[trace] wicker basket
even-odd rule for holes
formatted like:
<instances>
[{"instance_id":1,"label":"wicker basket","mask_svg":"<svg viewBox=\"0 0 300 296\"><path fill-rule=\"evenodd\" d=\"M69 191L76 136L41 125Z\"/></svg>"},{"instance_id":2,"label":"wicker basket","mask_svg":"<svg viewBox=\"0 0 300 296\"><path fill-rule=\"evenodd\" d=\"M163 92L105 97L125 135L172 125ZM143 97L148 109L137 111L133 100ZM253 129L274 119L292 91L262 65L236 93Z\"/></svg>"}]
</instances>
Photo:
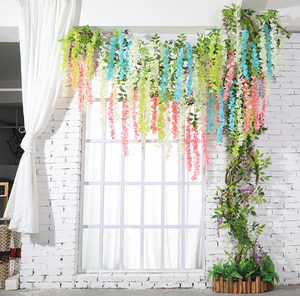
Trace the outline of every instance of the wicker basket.
<instances>
[{"instance_id":1,"label":"wicker basket","mask_svg":"<svg viewBox=\"0 0 300 296\"><path fill-rule=\"evenodd\" d=\"M10 249L11 238L10 235L10 231L7 226L8 225L1 225L0 228L0 252L8 252ZM5 281L9 276L9 261L7 260L0 262L0 289L5 288Z\"/></svg>"},{"instance_id":2,"label":"wicker basket","mask_svg":"<svg viewBox=\"0 0 300 296\"><path fill-rule=\"evenodd\" d=\"M11 236L10 231L6 225L0 225L0 252L10 251L10 237Z\"/></svg>"}]
</instances>

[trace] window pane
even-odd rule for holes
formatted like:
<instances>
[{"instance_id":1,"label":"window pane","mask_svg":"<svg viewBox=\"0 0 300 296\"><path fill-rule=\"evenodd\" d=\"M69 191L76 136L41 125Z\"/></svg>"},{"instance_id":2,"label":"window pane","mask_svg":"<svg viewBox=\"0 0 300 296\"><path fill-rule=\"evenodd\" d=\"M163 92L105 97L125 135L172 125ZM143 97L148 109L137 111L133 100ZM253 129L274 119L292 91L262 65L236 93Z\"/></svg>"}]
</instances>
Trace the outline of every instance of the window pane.
<instances>
[{"instance_id":1,"label":"window pane","mask_svg":"<svg viewBox=\"0 0 300 296\"><path fill-rule=\"evenodd\" d=\"M165 181L168 182L176 182L181 181L182 171L182 157L179 157L179 147L178 143L175 143L170 153L170 157L168 159L165 163Z\"/></svg>"},{"instance_id":2,"label":"window pane","mask_svg":"<svg viewBox=\"0 0 300 296\"><path fill-rule=\"evenodd\" d=\"M201 257L202 252L201 243L202 229L186 229L185 246L185 268L190 269L197 269L202 268Z\"/></svg>"},{"instance_id":3,"label":"window pane","mask_svg":"<svg viewBox=\"0 0 300 296\"><path fill-rule=\"evenodd\" d=\"M100 117L100 103L98 102L94 102L93 105L89 105L87 108L86 115L86 139L102 139L102 131L103 127L101 126Z\"/></svg>"},{"instance_id":4,"label":"window pane","mask_svg":"<svg viewBox=\"0 0 300 296\"><path fill-rule=\"evenodd\" d=\"M168 225L179 225L181 222L181 210L180 212L181 206L181 186L175 186L167 185L169 186L165 186L165 224Z\"/></svg>"},{"instance_id":5,"label":"window pane","mask_svg":"<svg viewBox=\"0 0 300 296\"><path fill-rule=\"evenodd\" d=\"M145 181L148 182L161 182L162 158L162 151L161 147L157 147L157 144L153 143L146 143L145 148Z\"/></svg>"},{"instance_id":6,"label":"window pane","mask_svg":"<svg viewBox=\"0 0 300 296\"><path fill-rule=\"evenodd\" d=\"M161 223L161 186L157 185L147 185L146 187L145 185L144 206L144 224L147 225L160 225Z\"/></svg>"},{"instance_id":7,"label":"window pane","mask_svg":"<svg viewBox=\"0 0 300 296\"><path fill-rule=\"evenodd\" d=\"M119 269L120 247L120 230L116 229L104 229L103 232L103 258L102 256L103 264L103 269Z\"/></svg>"},{"instance_id":8,"label":"window pane","mask_svg":"<svg viewBox=\"0 0 300 296\"><path fill-rule=\"evenodd\" d=\"M165 230L164 247L165 254L164 259L164 265L165 269L176 269L181 268L181 230L179 229L167 229Z\"/></svg>"},{"instance_id":9,"label":"window pane","mask_svg":"<svg viewBox=\"0 0 300 296\"><path fill-rule=\"evenodd\" d=\"M144 234L144 269L160 269L161 267L161 230L159 229L145 229Z\"/></svg>"},{"instance_id":10,"label":"window pane","mask_svg":"<svg viewBox=\"0 0 300 296\"><path fill-rule=\"evenodd\" d=\"M140 186L136 186L132 185L134 186L125 186L124 199L124 224L127 225L140 225L141 221L141 188Z\"/></svg>"},{"instance_id":11,"label":"window pane","mask_svg":"<svg viewBox=\"0 0 300 296\"><path fill-rule=\"evenodd\" d=\"M142 148L140 143L130 143L128 144L129 152L129 156L125 157L125 181L130 182L140 182L141 180L141 156Z\"/></svg>"},{"instance_id":12,"label":"window pane","mask_svg":"<svg viewBox=\"0 0 300 296\"><path fill-rule=\"evenodd\" d=\"M124 234L123 261L123 268L126 269L140 269L140 230L138 229L124 229Z\"/></svg>"},{"instance_id":13,"label":"window pane","mask_svg":"<svg viewBox=\"0 0 300 296\"><path fill-rule=\"evenodd\" d=\"M100 219L100 191L101 187L96 185L85 185L84 188L83 210L83 225L99 225Z\"/></svg>"},{"instance_id":14,"label":"window pane","mask_svg":"<svg viewBox=\"0 0 300 296\"><path fill-rule=\"evenodd\" d=\"M106 143L105 146L105 167L104 180L107 182L120 182L121 180L121 165L122 151L121 144L119 143Z\"/></svg>"},{"instance_id":15,"label":"window pane","mask_svg":"<svg viewBox=\"0 0 300 296\"><path fill-rule=\"evenodd\" d=\"M120 212L121 190L121 186L115 185L105 185L104 188L104 203L103 220L103 224L106 225L120 225Z\"/></svg>"},{"instance_id":16,"label":"window pane","mask_svg":"<svg viewBox=\"0 0 300 296\"><path fill-rule=\"evenodd\" d=\"M85 164L84 177L84 181L89 182L97 182L101 181L101 148L102 143L86 143L85 148Z\"/></svg>"},{"instance_id":17,"label":"window pane","mask_svg":"<svg viewBox=\"0 0 300 296\"><path fill-rule=\"evenodd\" d=\"M185 207L186 213L185 211L186 223L188 225L200 225L201 223L202 203L202 186L198 185L189 185L185 186Z\"/></svg>"},{"instance_id":18,"label":"window pane","mask_svg":"<svg viewBox=\"0 0 300 296\"><path fill-rule=\"evenodd\" d=\"M82 268L85 269L98 269L99 267L99 229L83 229L83 233L82 252Z\"/></svg>"}]
</instances>

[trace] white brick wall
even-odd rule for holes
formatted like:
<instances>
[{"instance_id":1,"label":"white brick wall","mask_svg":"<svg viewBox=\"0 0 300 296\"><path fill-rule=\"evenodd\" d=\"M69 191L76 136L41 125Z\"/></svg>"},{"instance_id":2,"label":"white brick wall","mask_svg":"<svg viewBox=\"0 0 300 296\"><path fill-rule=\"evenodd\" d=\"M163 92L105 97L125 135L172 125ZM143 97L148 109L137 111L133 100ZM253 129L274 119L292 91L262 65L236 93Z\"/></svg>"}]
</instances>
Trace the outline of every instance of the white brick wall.
<instances>
[{"instance_id":1,"label":"white brick wall","mask_svg":"<svg viewBox=\"0 0 300 296\"><path fill-rule=\"evenodd\" d=\"M207 287L204 272L196 273L127 274L123 273L87 274L77 274L78 246L80 175L81 145L81 132L82 120L77 111L77 102L74 100L59 98L47 128L38 141L36 158L39 195L40 234L31 236L23 236L21 275L21 288L115 288L138 289L161 288L191 288L202 289ZM300 205L297 200L300 189L300 76L300 34L294 34L286 43L284 68L279 74L269 96L266 118L266 125L269 129L257 143L257 147L268 156L272 156L272 164L267 173L273 177L265 186L266 199L269 203L258 206L258 220L267 224L264 233L261 237L260 242L272 257L279 275L281 284L300 284ZM223 231L219 240L216 234L216 221L211 219L215 204L213 197L216 193L216 186L224 186L224 172L227 161L224 145L217 144L215 136L209 136L208 141L208 149L210 153L210 163L206 169L206 271L222 258L226 258L223 250L231 247Z\"/></svg>"}]
</instances>

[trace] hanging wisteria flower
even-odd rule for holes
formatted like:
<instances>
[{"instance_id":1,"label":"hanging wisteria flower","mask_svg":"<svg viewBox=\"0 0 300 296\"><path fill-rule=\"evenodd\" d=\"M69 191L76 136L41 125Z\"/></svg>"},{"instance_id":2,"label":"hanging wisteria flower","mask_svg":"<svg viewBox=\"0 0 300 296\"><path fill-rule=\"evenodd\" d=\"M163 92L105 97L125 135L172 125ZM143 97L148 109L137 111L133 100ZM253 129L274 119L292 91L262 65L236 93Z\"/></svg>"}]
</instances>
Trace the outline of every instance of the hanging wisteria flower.
<instances>
[{"instance_id":1,"label":"hanging wisteria flower","mask_svg":"<svg viewBox=\"0 0 300 296\"><path fill-rule=\"evenodd\" d=\"M245 79L248 80L249 80L248 71L248 66L246 62L247 58L246 57L247 43L249 36L248 30L244 29L242 32L241 44L242 46L242 74L243 74Z\"/></svg>"},{"instance_id":2,"label":"hanging wisteria flower","mask_svg":"<svg viewBox=\"0 0 300 296\"><path fill-rule=\"evenodd\" d=\"M137 108L138 96L137 91L134 91L134 96L132 104L132 112L133 126L135 138L137 140L139 135L138 131L137 114ZM129 115L129 112L128 113Z\"/></svg>"},{"instance_id":3,"label":"hanging wisteria flower","mask_svg":"<svg viewBox=\"0 0 300 296\"><path fill-rule=\"evenodd\" d=\"M229 100L228 107L230 111L229 114L229 120L228 118L229 124L229 128L231 133L234 133L235 131L235 120L236 122L235 115L235 96L233 94L233 87L235 83L235 80L231 86L230 85L229 94Z\"/></svg>"},{"instance_id":4,"label":"hanging wisteria flower","mask_svg":"<svg viewBox=\"0 0 300 296\"><path fill-rule=\"evenodd\" d=\"M169 68L169 51L167 47L164 51L164 71L163 75L161 79L160 90L161 88L161 99L165 99L166 89L167 80L168 76Z\"/></svg>"},{"instance_id":5,"label":"hanging wisteria flower","mask_svg":"<svg viewBox=\"0 0 300 296\"><path fill-rule=\"evenodd\" d=\"M200 174L200 155L198 146L199 140L198 136L199 134L199 130L196 125L196 128L193 127L193 133L194 131L193 140L193 158L194 172L191 178L192 181L198 180L197 179Z\"/></svg>"},{"instance_id":6,"label":"hanging wisteria flower","mask_svg":"<svg viewBox=\"0 0 300 296\"><path fill-rule=\"evenodd\" d=\"M252 98L252 104L254 119L254 127L255 131L258 131L260 127L260 118L258 109L259 101L259 81L257 77L252 75L251 78L252 78L251 82Z\"/></svg>"},{"instance_id":7,"label":"hanging wisteria flower","mask_svg":"<svg viewBox=\"0 0 300 296\"><path fill-rule=\"evenodd\" d=\"M266 107L267 104L266 99L266 83L264 75L262 77L261 83L262 99L263 102L262 109L260 117L260 124L263 125L264 123L264 119Z\"/></svg>"},{"instance_id":8,"label":"hanging wisteria flower","mask_svg":"<svg viewBox=\"0 0 300 296\"><path fill-rule=\"evenodd\" d=\"M187 59L188 73L187 90L187 96L190 96L192 92L192 82L193 72L192 55L191 46L189 42L186 43L187 47Z\"/></svg>"},{"instance_id":9,"label":"hanging wisteria flower","mask_svg":"<svg viewBox=\"0 0 300 296\"><path fill-rule=\"evenodd\" d=\"M157 131L157 115L158 101L158 97L156 96L153 97L153 102L151 107L152 109L151 127L152 132L154 135Z\"/></svg>"},{"instance_id":10,"label":"hanging wisteria flower","mask_svg":"<svg viewBox=\"0 0 300 296\"><path fill-rule=\"evenodd\" d=\"M228 99L230 86L233 84L234 74L234 53L231 49L229 53L229 58L227 62L227 70L228 68L227 75L225 81L225 85L224 89L223 100L225 101Z\"/></svg>"},{"instance_id":11,"label":"hanging wisteria flower","mask_svg":"<svg viewBox=\"0 0 300 296\"><path fill-rule=\"evenodd\" d=\"M129 56L130 48L132 44L132 41L129 41L127 45L127 49L125 54L124 67L125 70L123 71L125 72L124 75L126 76L129 70Z\"/></svg>"},{"instance_id":12,"label":"hanging wisteria flower","mask_svg":"<svg viewBox=\"0 0 300 296\"><path fill-rule=\"evenodd\" d=\"M124 102L122 114L122 123L121 136L121 140L123 152L124 156L128 156L129 155L128 144L128 128L127 124L128 114L128 107L126 99Z\"/></svg>"},{"instance_id":13,"label":"hanging wisteria flower","mask_svg":"<svg viewBox=\"0 0 300 296\"><path fill-rule=\"evenodd\" d=\"M170 157L171 149L172 149L172 145L170 141L171 135L171 129L170 125L171 121L170 116L170 104L167 104L165 108L164 109L164 133L165 139L164 137L165 147L165 156L164 154L165 161Z\"/></svg>"},{"instance_id":14,"label":"hanging wisteria flower","mask_svg":"<svg viewBox=\"0 0 300 296\"><path fill-rule=\"evenodd\" d=\"M224 103L223 99L224 87L222 87L220 91L219 100L219 110L218 114L220 122L218 127L217 134L217 141L220 143L222 141L222 137L225 124L226 124L224 116Z\"/></svg>"},{"instance_id":15,"label":"hanging wisteria flower","mask_svg":"<svg viewBox=\"0 0 300 296\"><path fill-rule=\"evenodd\" d=\"M211 90L209 90L209 99L207 103L207 117L208 127L208 131L211 132L213 131L212 128L214 124L213 119L213 114L212 110L213 104L213 94Z\"/></svg>"},{"instance_id":16,"label":"hanging wisteria flower","mask_svg":"<svg viewBox=\"0 0 300 296\"><path fill-rule=\"evenodd\" d=\"M251 54L253 69L255 74L257 74L259 71L259 61L257 55L257 48L255 44L253 42L251 45Z\"/></svg>"},{"instance_id":17,"label":"hanging wisteria flower","mask_svg":"<svg viewBox=\"0 0 300 296\"><path fill-rule=\"evenodd\" d=\"M185 149L186 163L186 167L189 172L192 172L192 164L191 147L190 149L191 141L191 129L192 125L190 122L190 118L191 117L187 116L186 128L185 137Z\"/></svg>"},{"instance_id":18,"label":"hanging wisteria flower","mask_svg":"<svg viewBox=\"0 0 300 296\"><path fill-rule=\"evenodd\" d=\"M270 35L270 31L267 25L268 24L264 24L265 35L266 43L265 45L267 54L267 67L268 75L269 79L272 79L273 73L272 67L273 69L272 60L271 48Z\"/></svg>"},{"instance_id":19,"label":"hanging wisteria flower","mask_svg":"<svg viewBox=\"0 0 300 296\"><path fill-rule=\"evenodd\" d=\"M107 81L109 81L111 80L113 76L114 64L114 58L115 52L114 54L115 45L117 41L117 38L113 36L110 41L109 46L109 61L107 77Z\"/></svg>"},{"instance_id":20,"label":"hanging wisteria flower","mask_svg":"<svg viewBox=\"0 0 300 296\"><path fill-rule=\"evenodd\" d=\"M105 105L107 93L107 84L106 80L107 70L106 64L102 55L100 53L100 55L98 59L98 64L97 73L99 84L99 88L100 108L100 122L103 127L105 123L106 106L105 108Z\"/></svg>"},{"instance_id":21,"label":"hanging wisteria flower","mask_svg":"<svg viewBox=\"0 0 300 296\"><path fill-rule=\"evenodd\" d=\"M248 84L246 79L244 78L242 78L242 82L243 84L242 88L244 93L244 99L246 108L245 113L244 133L245 134L249 133L250 121L252 107L251 100L250 89L248 88Z\"/></svg>"},{"instance_id":22,"label":"hanging wisteria flower","mask_svg":"<svg viewBox=\"0 0 300 296\"><path fill-rule=\"evenodd\" d=\"M110 131L111 138L114 139L115 137L114 119L114 106L113 93L111 93L109 103L108 111L108 115Z\"/></svg>"},{"instance_id":23,"label":"hanging wisteria flower","mask_svg":"<svg viewBox=\"0 0 300 296\"><path fill-rule=\"evenodd\" d=\"M178 103L174 101L172 103L172 130L173 138L176 139L177 139L179 135L178 126L177 128L178 122Z\"/></svg>"},{"instance_id":24,"label":"hanging wisteria flower","mask_svg":"<svg viewBox=\"0 0 300 296\"><path fill-rule=\"evenodd\" d=\"M122 80L123 80L125 74L126 68L126 63L124 57L124 38L123 34L121 30L119 30L119 69L120 67L119 75L119 79Z\"/></svg>"},{"instance_id":25,"label":"hanging wisteria flower","mask_svg":"<svg viewBox=\"0 0 300 296\"><path fill-rule=\"evenodd\" d=\"M175 84L176 82L176 86L175 95L174 93L175 98L174 98L176 102L180 102L182 90L182 82L181 78L183 69L182 68L183 62L182 58L183 54L183 50L182 48L178 50L177 64L176 77Z\"/></svg>"},{"instance_id":26,"label":"hanging wisteria flower","mask_svg":"<svg viewBox=\"0 0 300 296\"><path fill-rule=\"evenodd\" d=\"M184 102L185 103L183 100L179 103L179 119L178 123L179 139L179 155L180 157L183 155L184 151L184 128L186 116L186 110Z\"/></svg>"}]
</instances>

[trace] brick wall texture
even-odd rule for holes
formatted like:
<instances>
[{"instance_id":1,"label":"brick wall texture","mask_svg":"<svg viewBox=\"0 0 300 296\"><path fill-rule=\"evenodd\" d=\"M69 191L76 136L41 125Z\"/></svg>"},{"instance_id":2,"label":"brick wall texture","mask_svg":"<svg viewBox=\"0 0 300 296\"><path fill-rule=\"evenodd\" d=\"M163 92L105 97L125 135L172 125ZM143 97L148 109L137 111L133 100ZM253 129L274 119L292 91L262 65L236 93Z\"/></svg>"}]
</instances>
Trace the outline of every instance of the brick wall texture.
<instances>
[{"instance_id":1,"label":"brick wall texture","mask_svg":"<svg viewBox=\"0 0 300 296\"><path fill-rule=\"evenodd\" d=\"M217 144L215 135L208 136L208 149L210 153L210 163L206 168L205 247L205 269L197 273L158 273L148 274L118 273L78 274L79 230L79 211L81 156L82 117L77 110L77 103L72 94L67 98L59 98L47 127L38 140L36 157L39 198L40 232L36 235L23 235L22 242L21 288L38 289L77 288L115 288L138 289L161 288L191 288L202 289L212 285L205 281L206 271L222 258L226 258L224 250L230 250L231 244L223 231L219 239L216 234L216 221L211 218L215 205L213 197L216 193L216 186L224 185L224 173L228 157L222 144ZM285 61L283 69L277 74L276 83L272 84L267 106L266 125L268 129L256 143L257 148L267 156L272 156L272 163L267 172L272 178L264 185L267 203L256 205L258 216L257 220L266 224L260 243L272 258L280 277L280 285L295 285L300 283L300 204L297 200L300 188L300 34L293 34L290 40L286 40L285 49Z\"/></svg>"}]
</instances>

